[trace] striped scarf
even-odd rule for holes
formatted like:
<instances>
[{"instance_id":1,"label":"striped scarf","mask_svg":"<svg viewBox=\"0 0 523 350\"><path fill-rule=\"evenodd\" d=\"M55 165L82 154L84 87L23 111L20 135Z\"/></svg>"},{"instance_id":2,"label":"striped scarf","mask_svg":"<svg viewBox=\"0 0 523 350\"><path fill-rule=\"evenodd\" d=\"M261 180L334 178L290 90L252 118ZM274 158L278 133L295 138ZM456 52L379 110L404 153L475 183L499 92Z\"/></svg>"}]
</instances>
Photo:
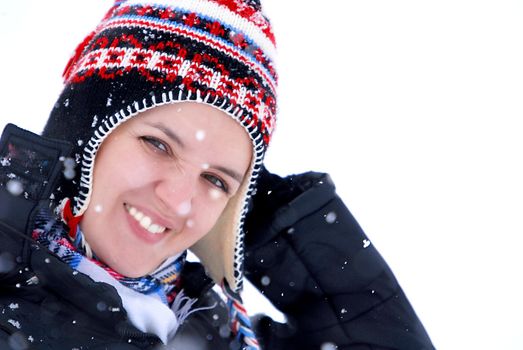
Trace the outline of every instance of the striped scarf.
<instances>
[{"instance_id":1,"label":"striped scarf","mask_svg":"<svg viewBox=\"0 0 523 350\"><path fill-rule=\"evenodd\" d=\"M78 266L83 259L88 259L108 272L114 278L123 285L140 293L148 295L157 295L166 304L170 306L180 290L179 281L179 276L186 259L186 252L174 258L169 259L153 272L148 275L136 278L127 277L120 274L109 267L100 261L95 256L91 259L86 256L85 248L81 243L83 239L83 234L78 226L74 241L69 239L66 226L61 222L57 220L48 211L41 211L36 219L32 235L36 241L47 248L73 269L77 269Z\"/></svg>"},{"instance_id":2,"label":"striped scarf","mask_svg":"<svg viewBox=\"0 0 523 350\"><path fill-rule=\"evenodd\" d=\"M150 274L142 277L132 278L121 275L97 259L93 253L87 254L88 246L82 244L83 236L79 226L73 227L74 241L71 237L71 229L58 220L48 211L41 211L35 220L35 227L32 234L33 239L58 256L73 269L77 268L83 259L87 259L102 268L123 285L143 294L159 296L163 303L171 307L178 294L181 298L177 301L185 303L185 307L179 307L181 312L186 315L179 320L181 321L191 313L202 309L184 310L192 307L193 302L188 302L181 291L182 287L178 278L186 260L186 252L163 263L160 267ZM239 294L232 291L225 282L221 287L227 299L227 304L229 311L230 325L239 349L254 350L260 350L259 344L252 329L252 325ZM93 254L93 259L85 256Z\"/></svg>"}]
</instances>

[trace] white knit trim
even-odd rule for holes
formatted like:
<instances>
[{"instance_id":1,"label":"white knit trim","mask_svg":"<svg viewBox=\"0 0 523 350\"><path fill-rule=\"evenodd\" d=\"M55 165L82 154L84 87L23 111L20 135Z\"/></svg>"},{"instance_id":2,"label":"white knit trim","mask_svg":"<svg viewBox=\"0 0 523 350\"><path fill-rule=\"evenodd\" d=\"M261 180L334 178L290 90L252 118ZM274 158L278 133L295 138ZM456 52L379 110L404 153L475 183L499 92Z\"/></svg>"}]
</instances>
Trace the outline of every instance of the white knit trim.
<instances>
[{"instance_id":1,"label":"white knit trim","mask_svg":"<svg viewBox=\"0 0 523 350\"><path fill-rule=\"evenodd\" d=\"M181 9L190 12L194 12L229 26L234 30L242 33L261 48L271 60L276 60L276 49L273 43L257 25L231 11L226 7L209 1L201 0L128 0L120 6L131 5L156 5L170 7L176 9Z\"/></svg>"}]
</instances>

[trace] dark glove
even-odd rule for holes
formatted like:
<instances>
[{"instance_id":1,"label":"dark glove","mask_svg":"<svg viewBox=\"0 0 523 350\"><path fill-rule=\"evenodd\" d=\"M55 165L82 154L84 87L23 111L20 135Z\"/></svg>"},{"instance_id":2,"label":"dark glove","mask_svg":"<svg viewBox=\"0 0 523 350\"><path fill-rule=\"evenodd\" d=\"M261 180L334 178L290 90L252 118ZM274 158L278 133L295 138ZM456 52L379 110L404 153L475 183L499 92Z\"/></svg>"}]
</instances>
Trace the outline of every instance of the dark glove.
<instances>
[{"instance_id":1,"label":"dark glove","mask_svg":"<svg viewBox=\"0 0 523 350\"><path fill-rule=\"evenodd\" d=\"M25 233L30 229L30 218L38 211L38 207L47 208L49 199L57 184L63 170L63 160L71 150L72 146L64 141L45 138L22 129L12 124L8 124L5 128L0 139L0 222L18 232Z\"/></svg>"},{"instance_id":2,"label":"dark glove","mask_svg":"<svg viewBox=\"0 0 523 350\"><path fill-rule=\"evenodd\" d=\"M258 177L256 191L252 198L249 212L247 215L244 227L246 231L245 241L247 252L258 247L271 240L281 229L281 225L285 226L286 222L275 222L278 218L280 213L287 210L291 201L307 190L315 186L322 185L324 182L333 183L327 175L323 173L309 172L298 175L291 175L283 178L275 174L270 173L267 169L263 167Z\"/></svg>"},{"instance_id":3,"label":"dark glove","mask_svg":"<svg viewBox=\"0 0 523 350\"><path fill-rule=\"evenodd\" d=\"M263 171L245 223L246 235L245 275L275 306L287 316L288 323L286 327L264 319L259 330L266 348L274 349L283 348L318 349L323 343L333 342L340 349L431 349L432 345L421 324L387 265L337 194L333 183L327 174L309 173L282 178Z\"/></svg>"},{"instance_id":4,"label":"dark glove","mask_svg":"<svg viewBox=\"0 0 523 350\"><path fill-rule=\"evenodd\" d=\"M0 139L0 278L22 277L14 267L19 263L27 263L28 245L35 215L42 208L48 209L50 196L55 187L63 169L63 158L69 154L72 146L62 141L45 138L19 128L12 124L8 124L5 128Z\"/></svg>"}]
</instances>

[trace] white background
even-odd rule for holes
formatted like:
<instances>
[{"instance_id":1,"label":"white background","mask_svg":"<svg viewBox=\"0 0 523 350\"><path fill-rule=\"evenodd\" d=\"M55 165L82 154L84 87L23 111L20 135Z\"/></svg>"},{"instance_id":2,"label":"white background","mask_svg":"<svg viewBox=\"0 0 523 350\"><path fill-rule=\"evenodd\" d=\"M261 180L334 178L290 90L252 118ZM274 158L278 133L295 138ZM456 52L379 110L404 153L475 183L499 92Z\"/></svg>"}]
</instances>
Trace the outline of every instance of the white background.
<instances>
[{"instance_id":1,"label":"white background","mask_svg":"<svg viewBox=\"0 0 523 350\"><path fill-rule=\"evenodd\" d=\"M522 313L523 297L521 248L523 229L522 105L523 87L523 1L444 0L350 1L266 0L266 11L272 19L279 42L280 104L279 124L266 162L272 171L284 174L314 169L331 173L338 187L338 191L369 236L393 269L438 349L523 349ZM94 26L112 3L108 0L1 1L0 11L0 127L9 120L38 133L41 129L61 88L61 72L77 44ZM248 309L255 311L262 309L257 299L250 291Z\"/></svg>"}]
</instances>

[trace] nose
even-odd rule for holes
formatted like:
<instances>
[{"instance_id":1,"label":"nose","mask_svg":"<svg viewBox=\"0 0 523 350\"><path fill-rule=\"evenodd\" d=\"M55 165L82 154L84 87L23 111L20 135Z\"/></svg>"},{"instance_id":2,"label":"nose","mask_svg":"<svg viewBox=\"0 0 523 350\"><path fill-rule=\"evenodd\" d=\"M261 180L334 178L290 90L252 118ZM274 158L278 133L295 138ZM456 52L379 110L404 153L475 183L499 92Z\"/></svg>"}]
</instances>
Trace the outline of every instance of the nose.
<instances>
[{"instance_id":1,"label":"nose","mask_svg":"<svg viewBox=\"0 0 523 350\"><path fill-rule=\"evenodd\" d=\"M174 171L167 172L156 185L155 189L155 193L170 214L182 217L188 216L192 210L193 200L197 192L198 175L178 169Z\"/></svg>"}]
</instances>

